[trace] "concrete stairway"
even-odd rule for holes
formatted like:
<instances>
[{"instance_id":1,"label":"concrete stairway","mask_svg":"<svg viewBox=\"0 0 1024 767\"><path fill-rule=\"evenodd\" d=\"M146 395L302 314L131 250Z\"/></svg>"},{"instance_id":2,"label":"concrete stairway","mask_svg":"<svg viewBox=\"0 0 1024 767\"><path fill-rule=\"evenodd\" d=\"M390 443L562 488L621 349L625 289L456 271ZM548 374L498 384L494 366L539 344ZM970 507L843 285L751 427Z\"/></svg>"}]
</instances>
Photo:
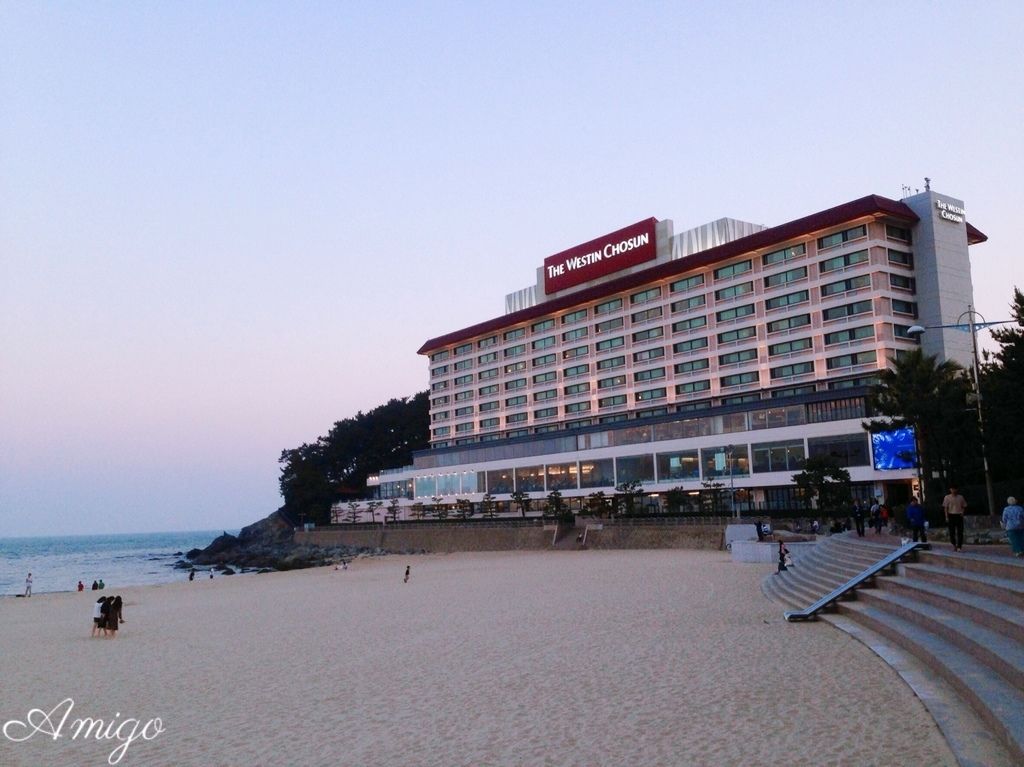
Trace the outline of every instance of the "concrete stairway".
<instances>
[{"instance_id":1,"label":"concrete stairway","mask_svg":"<svg viewBox=\"0 0 1024 767\"><path fill-rule=\"evenodd\" d=\"M865 642L891 664L891 647L898 648L925 667L924 675L943 679L946 700L935 706L921 695L963 765L1024 764L1024 562L1005 556L973 552L955 553L945 548L916 553L916 560L898 566L892 575L878 575L836 605L836 610L820 616ZM862 539L847 533L827 538L804 552L788 572L767 576L763 583L764 594L791 608L804 608L896 549L899 541L882 537ZM912 686L920 670L903 675Z\"/></svg>"}]
</instances>

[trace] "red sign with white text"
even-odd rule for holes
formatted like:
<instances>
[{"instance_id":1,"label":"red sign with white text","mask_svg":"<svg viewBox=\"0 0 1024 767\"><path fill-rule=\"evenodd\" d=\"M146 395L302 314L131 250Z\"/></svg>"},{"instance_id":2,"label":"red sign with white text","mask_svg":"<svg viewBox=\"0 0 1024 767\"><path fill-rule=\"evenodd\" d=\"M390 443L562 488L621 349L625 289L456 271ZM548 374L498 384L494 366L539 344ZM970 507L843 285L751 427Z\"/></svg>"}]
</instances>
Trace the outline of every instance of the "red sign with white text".
<instances>
[{"instance_id":1,"label":"red sign with white text","mask_svg":"<svg viewBox=\"0 0 1024 767\"><path fill-rule=\"evenodd\" d=\"M656 258L655 218L650 218L548 257L544 262L544 276L545 294L551 294Z\"/></svg>"}]
</instances>

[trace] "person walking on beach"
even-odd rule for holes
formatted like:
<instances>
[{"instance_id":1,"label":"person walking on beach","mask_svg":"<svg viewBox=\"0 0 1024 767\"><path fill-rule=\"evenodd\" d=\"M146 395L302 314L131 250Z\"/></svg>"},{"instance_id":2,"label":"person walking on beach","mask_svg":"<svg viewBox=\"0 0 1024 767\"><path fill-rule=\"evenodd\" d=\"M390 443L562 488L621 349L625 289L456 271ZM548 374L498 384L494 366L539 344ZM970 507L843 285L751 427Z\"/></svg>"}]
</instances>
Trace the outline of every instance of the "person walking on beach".
<instances>
[{"instance_id":1,"label":"person walking on beach","mask_svg":"<svg viewBox=\"0 0 1024 767\"><path fill-rule=\"evenodd\" d=\"M33 580L31 572L29 572L26 578L25 583L25 590L24 597L31 597L32 593L32 588Z\"/></svg>"},{"instance_id":2,"label":"person walking on beach","mask_svg":"<svg viewBox=\"0 0 1024 767\"><path fill-rule=\"evenodd\" d=\"M194 568L190 571L188 580L190 581L190 582L195 580L195 570Z\"/></svg>"},{"instance_id":3,"label":"person walking on beach","mask_svg":"<svg viewBox=\"0 0 1024 767\"><path fill-rule=\"evenodd\" d=\"M865 537L865 512L860 500L856 500L853 506L852 513L858 537Z\"/></svg>"},{"instance_id":4,"label":"person walking on beach","mask_svg":"<svg viewBox=\"0 0 1024 767\"><path fill-rule=\"evenodd\" d=\"M111 638L116 638L119 625L122 620L122 608L123 604L121 596L119 595L111 599L107 615L105 628Z\"/></svg>"},{"instance_id":5,"label":"person walking on beach","mask_svg":"<svg viewBox=\"0 0 1024 767\"><path fill-rule=\"evenodd\" d=\"M912 496L910 501L906 508L906 512L907 520L912 532L912 538L913 542L918 542L919 538L921 542L927 543L927 533L925 525L925 514L924 510L920 505L916 496Z\"/></svg>"},{"instance_id":6,"label":"person walking on beach","mask_svg":"<svg viewBox=\"0 0 1024 767\"><path fill-rule=\"evenodd\" d=\"M1011 496L1007 500L1007 505L1002 512L1001 523L1006 531L1014 556L1019 558L1024 557L1024 508L1018 504L1015 497Z\"/></svg>"},{"instance_id":7,"label":"person walking on beach","mask_svg":"<svg viewBox=\"0 0 1024 767\"><path fill-rule=\"evenodd\" d=\"M103 613L103 608L106 598L104 597L99 597L93 605L93 623L91 636L95 637L99 635L100 630L104 628L104 623L105 617Z\"/></svg>"},{"instance_id":8,"label":"person walking on beach","mask_svg":"<svg viewBox=\"0 0 1024 767\"><path fill-rule=\"evenodd\" d=\"M964 539L964 516L967 503L963 496L959 494L957 487L951 486L948 494L944 497L942 504L949 531L950 542L956 552L962 551Z\"/></svg>"},{"instance_id":9,"label":"person walking on beach","mask_svg":"<svg viewBox=\"0 0 1024 767\"><path fill-rule=\"evenodd\" d=\"M409 581L411 572L411 566L407 566L405 570L404 578L403 582L406 583Z\"/></svg>"},{"instance_id":10,"label":"person walking on beach","mask_svg":"<svg viewBox=\"0 0 1024 767\"><path fill-rule=\"evenodd\" d=\"M100 617L99 628L102 629L104 637L108 636L107 624L109 619L109 613L111 609L111 605L113 601L113 597L108 596L100 598Z\"/></svg>"}]
</instances>

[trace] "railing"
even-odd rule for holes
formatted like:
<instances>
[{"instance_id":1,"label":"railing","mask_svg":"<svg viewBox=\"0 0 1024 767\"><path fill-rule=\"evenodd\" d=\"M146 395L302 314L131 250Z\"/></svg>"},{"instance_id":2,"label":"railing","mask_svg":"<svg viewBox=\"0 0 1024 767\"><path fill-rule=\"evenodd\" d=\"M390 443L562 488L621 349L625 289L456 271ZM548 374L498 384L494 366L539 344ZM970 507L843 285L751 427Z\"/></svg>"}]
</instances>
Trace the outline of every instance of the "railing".
<instances>
[{"instance_id":1,"label":"railing","mask_svg":"<svg viewBox=\"0 0 1024 767\"><path fill-rule=\"evenodd\" d=\"M929 543L909 542L879 561L803 610L797 611L788 611L784 613L785 619L790 622L813 620L818 612L827 607L884 569L894 565L901 559L917 549L927 550L931 548Z\"/></svg>"}]
</instances>

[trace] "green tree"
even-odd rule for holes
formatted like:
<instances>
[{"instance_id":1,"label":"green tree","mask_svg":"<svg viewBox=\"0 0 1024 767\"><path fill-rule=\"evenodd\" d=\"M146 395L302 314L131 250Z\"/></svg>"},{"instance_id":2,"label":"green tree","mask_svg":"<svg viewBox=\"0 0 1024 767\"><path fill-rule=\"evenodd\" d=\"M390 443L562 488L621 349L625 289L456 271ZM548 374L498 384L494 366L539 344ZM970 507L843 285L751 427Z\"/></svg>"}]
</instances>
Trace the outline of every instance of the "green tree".
<instances>
[{"instance_id":1,"label":"green tree","mask_svg":"<svg viewBox=\"0 0 1024 767\"><path fill-rule=\"evenodd\" d=\"M529 494L520 490L518 490L510 495L510 499L519 509L522 517L525 518L531 502Z\"/></svg>"},{"instance_id":2,"label":"green tree","mask_svg":"<svg viewBox=\"0 0 1024 767\"><path fill-rule=\"evenodd\" d=\"M383 502L379 500L373 500L366 503L366 512L371 516L371 522L375 523L376 521L375 515L377 511L383 504Z\"/></svg>"},{"instance_id":3,"label":"green tree","mask_svg":"<svg viewBox=\"0 0 1024 767\"><path fill-rule=\"evenodd\" d=\"M400 510L400 506L398 498L391 498L387 506L387 519L392 522L397 522Z\"/></svg>"},{"instance_id":4,"label":"green tree","mask_svg":"<svg viewBox=\"0 0 1024 767\"><path fill-rule=\"evenodd\" d=\"M850 473L840 466L838 460L832 456L808 458L805 462L803 471L792 476L793 480L801 491L810 509L813 504L813 500L817 498L817 509L826 512L835 512L847 507L851 504L850 481Z\"/></svg>"},{"instance_id":5,"label":"green tree","mask_svg":"<svg viewBox=\"0 0 1024 767\"><path fill-rule=\"evenodd\" d=\"M595 516L602 517L609 512L609 500L603 491L597 491L587 496L587 507L589 512Z\"/></svg>"},{"instance_id":6,"label":"green tree","mask_svg":"<svg viewBox=\"0 0 1024 767\"><path fill-rule=\"evenodd\" d=\"M443 520L447 518L448 514L448 509L442 496L434 496L431 498L432 504L432 512L438 520Z\"/></svg>"},{"instance_id":7,"label":"green tree","mask_svg":"<svg viewBox=\"0 0 1024 767\"><path fill-rule=\"evenodd\" d=\"M494 496L488 492L482 497L481 508L482 516L486 518L494 518L496 515L496 504Z\"/></svg>"},{"instance_id":8,"label":"green tree","mask_svg":"<svg viewBox=\"0 0 1024 767\"><path fill-rule=\"evenodd\" d=\"M683 510L684 506L689 507L689 494L681 487L677 487L669 489L665 494L666 508L673 513L677 513Z\"/></svg>"},{"instance_id":9,"label":"green tree","mask_svg":"<svg viewBox=\"0 0 1024 767\"><path fill-rule=\"evenodd\" d=\"M723 502L724 483L713 477L708 477L701 481L700 502L702 512L707 515L716 516L721 513Z\"/></svg>"},{"instance_id":10,"label":"green tree","mask_svg":"<svg viewBox=\"0 0 1024 767\"><path fill-rule=\"evenodd\" d=\"M474 512L472 503L469 499L461 498L457 498L455 502L455 511L458 518L465 520L473 516Z\"/></svg>"},{"instance_id":11,"label":"green tree","mask_svg":"<svg viewBox=\"0 0 1024 767\"><path fill-rule=\"evenodd\" d=\"M553 489L546 497L546 506L545 515L558 517L563 515L566 510L565 502L561 492L557 489Z\"/></svg>"},{"instance_id":12,"label":"green tree","mask_svg":"<svg viewBox=\"0 0 1024 767\"><path fill-rule=\"evenodd\" d=\"M347 522L354 524L359 522L362 512L359 503L355 501L350 501L345 505L347 506L346 519Z\"/></svg>"},{"instance_id":13,"label":"green tree","mask_svg":"<svg viewBox=\"0 0 1024 767\"><path fill-rule=\"evenodd\" d=\"M626 515L633 515L639 513L644 493L641 480L633 480L621 483L615 488Z\"/></svg>"},{"instance_id":14,"label":"green tree","mask_svg":"<svg viewBox=\"0 0 1024 767\"><path fill-rule=\"evenodd\" d=\"M1001 346L994 354L986 355L987 363L982 366L981 388L984 396L982 401L988 450L988 456L993 477L998 481L1018 479L1024 476L1024 294L1016 287L1010 309L1013 325L991 330L992 338Z\"/></svg>"}]
</instances>

